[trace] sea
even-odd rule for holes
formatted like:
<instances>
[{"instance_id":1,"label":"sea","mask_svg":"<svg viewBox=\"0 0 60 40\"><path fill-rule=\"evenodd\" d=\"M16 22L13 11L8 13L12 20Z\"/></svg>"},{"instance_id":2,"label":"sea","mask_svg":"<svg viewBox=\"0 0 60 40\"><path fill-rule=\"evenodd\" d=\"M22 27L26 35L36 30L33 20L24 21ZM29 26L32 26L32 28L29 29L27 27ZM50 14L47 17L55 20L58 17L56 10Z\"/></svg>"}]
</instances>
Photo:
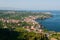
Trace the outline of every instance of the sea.
<instances>
[{"instance_id":1,"label":"sea","mask_svg":"<svg viewBox=\"0 0 60 40\"><path fill-rule=\"evenodd\" d=\"M44 28L45 28L50 31L53 31L60 32L60 11L44 11L45 12L50 12L53 16L50 18L42 20L38 19L35 21L40 22L38 23L44 26ZM43 11L42 11L42 12L43 12Z\"/></svg>"}]
</instances>

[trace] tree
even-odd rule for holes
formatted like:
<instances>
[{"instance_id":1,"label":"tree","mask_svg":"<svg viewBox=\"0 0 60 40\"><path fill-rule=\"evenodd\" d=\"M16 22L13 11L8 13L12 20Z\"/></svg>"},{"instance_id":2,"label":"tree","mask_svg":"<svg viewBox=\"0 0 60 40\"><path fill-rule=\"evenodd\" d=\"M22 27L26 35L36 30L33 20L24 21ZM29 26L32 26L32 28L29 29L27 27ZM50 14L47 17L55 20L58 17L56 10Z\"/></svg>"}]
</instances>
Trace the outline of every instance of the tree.
<instances>
[{"instance_id":1,"label":"tree","mask_svg":"<svg viewBox=\"0 0 60 40\"><path fill-rule=\"evenodd\" d=\"M4 22L0 21L0 28L1 28L5 27L3 25L3 23Z\"/></svg>"}]
</instances>

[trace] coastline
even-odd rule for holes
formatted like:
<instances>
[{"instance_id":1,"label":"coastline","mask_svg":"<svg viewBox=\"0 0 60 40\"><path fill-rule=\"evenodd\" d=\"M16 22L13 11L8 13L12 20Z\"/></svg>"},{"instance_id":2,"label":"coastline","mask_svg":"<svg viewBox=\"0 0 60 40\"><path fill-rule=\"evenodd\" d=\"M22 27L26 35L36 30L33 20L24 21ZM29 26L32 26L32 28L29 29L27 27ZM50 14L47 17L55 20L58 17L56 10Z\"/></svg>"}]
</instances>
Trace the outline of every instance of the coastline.
<instances>
[{"instance_id":1,"label":"coastline","mask_svg":"<svg viewBox=\"0 0 60 40\"><path fill-rule=\"evenodd\" d=\"M43 25L39 24L39 22L35 21L40 18L39 16L29 16L29 17L27 17L24 19L25 22L30 23L32 22L33 25L37 24L37 26L33 26L33 28L37 29L38 31L40 30L40 33L43 33L45 29ZM44 17L44 19L40 19L40 20L43 20L51 17ZM41 18L43 18L41 17ZM40 30L41 29L41 30Z\"/></svg>"}]
</instances>

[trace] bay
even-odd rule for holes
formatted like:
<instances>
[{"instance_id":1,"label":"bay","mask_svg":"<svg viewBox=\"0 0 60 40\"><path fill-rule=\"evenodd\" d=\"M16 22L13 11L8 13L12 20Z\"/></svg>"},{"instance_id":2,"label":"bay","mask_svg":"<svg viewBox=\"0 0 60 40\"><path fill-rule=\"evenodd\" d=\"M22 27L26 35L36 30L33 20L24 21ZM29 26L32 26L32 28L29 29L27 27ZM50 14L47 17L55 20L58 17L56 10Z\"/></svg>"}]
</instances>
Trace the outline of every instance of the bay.
<instances>
[{"instance_id":1,"label":"bay","mask_svg":"<svg viewBox=\"0 0 60 40\"><path fill-rule=\"evenodd\" d=\"M54 16L53 17L43 20L37 19L36 21L43 25L47 30L52 31L60 32L60 11L55 12L57 11L53 11L50 13Z\"/></svg>"}]
</instances>

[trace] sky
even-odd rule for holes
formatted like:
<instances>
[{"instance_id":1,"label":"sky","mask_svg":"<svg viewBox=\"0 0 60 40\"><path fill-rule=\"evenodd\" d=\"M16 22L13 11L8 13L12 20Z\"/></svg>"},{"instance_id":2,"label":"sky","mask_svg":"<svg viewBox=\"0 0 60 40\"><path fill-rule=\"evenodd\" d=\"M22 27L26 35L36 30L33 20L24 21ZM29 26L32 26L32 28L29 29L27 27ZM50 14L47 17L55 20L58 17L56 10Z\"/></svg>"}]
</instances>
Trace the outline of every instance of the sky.
<instances>
[{"instance_id":1,"label":"sky","mask_svg":"<svg viewBox=\"0 0 60 40\"><path fill-rule=\"evenodd\" d=\"M60 0L0 0L0 11L1 9L5 9L18 10L60 10Z\"/></svg>"}]
</instances>

